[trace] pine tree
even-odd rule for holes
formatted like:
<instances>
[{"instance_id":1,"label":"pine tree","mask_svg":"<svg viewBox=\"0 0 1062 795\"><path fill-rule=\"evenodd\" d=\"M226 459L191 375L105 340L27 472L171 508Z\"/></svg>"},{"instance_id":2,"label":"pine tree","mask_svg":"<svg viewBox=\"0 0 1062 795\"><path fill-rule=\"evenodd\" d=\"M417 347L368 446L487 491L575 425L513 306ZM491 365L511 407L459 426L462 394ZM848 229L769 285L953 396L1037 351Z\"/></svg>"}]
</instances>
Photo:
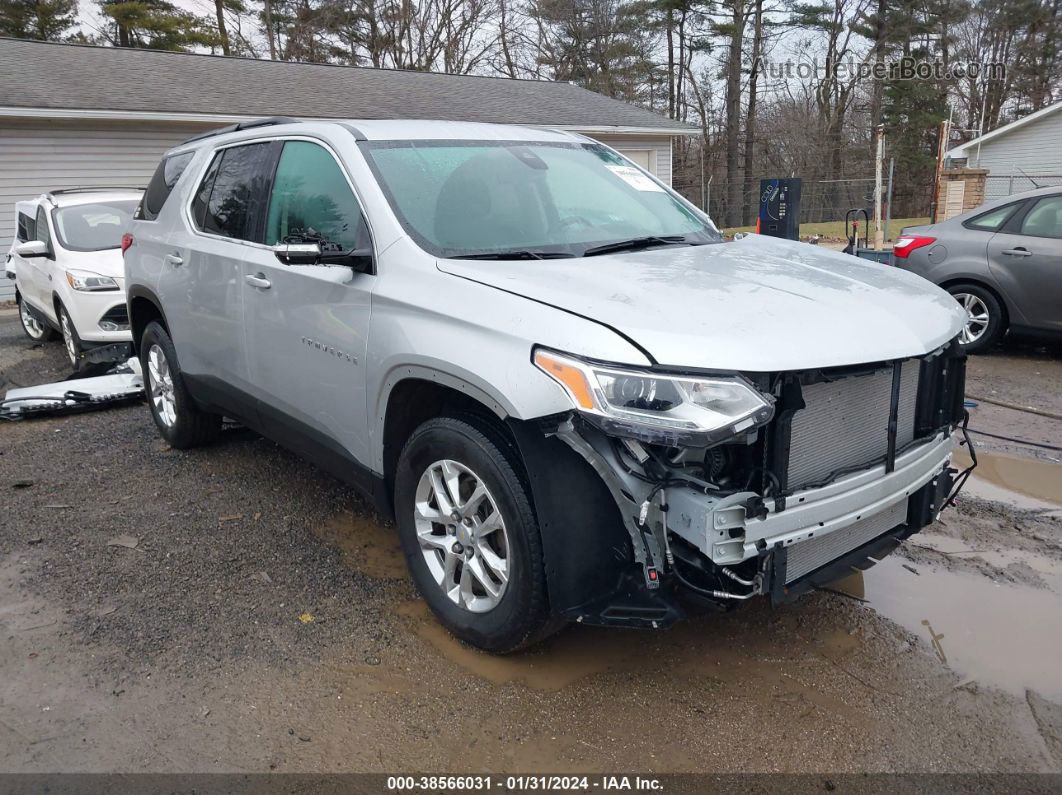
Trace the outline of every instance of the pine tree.
<instances>
[{"instance_id":1,"label":"pine tree","mask_svg":"<svg viewBox=\"0 0 1062 795\"><path fill-rule=\"evenodd\" d=\"M0 36L51 41L61 41L75 24L78 7L77 0L0 0Z\"/></svg>"},{"instance_id":2,"label":"pine tree","mask_svg":"<svg viewBox=\"0 0 1062 795\"><path fill-rule=\"evenodd\" d=\"M220 42L216 28L206 20L196 15L180 9L166 0L100 0L100 11L110 22L110 29L104 33L110 43L118 46L180 51L187 50L196 45L207 46L217 46Z\"/></svg>"}]
</instances>

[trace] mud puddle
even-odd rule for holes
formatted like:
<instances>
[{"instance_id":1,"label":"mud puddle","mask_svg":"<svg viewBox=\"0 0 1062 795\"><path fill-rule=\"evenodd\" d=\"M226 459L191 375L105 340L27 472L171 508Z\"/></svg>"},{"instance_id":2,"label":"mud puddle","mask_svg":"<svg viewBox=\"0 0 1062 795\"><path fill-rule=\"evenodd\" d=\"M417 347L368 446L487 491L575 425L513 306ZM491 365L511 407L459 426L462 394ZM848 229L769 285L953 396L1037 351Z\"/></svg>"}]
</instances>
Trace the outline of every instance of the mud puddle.
<instances>
[{"instance_id":1,"label":"mud puddle","mask_svg":"<svg viewBox=\"0 0 1062 795\"><path fill-rule=\"evenodd\" d=\"M313 531L324 543L339 549L345 564L362 573L377 579L402 580L407 578L407 568L398 537L396 528L378 523L371 517L345 512L334 517Z\"/></svg>"},{"instance_id":2,"label":"mud puddle","mask_svg":"<svg viewBox=\"0 0 1062 795\"><path fill-rule=\"evenodd\" d=\"M866 600L869 607L924 639L940 662L962 677L1021 696L1030 688L1055 701L1062 698L1062 576L1056 570L1040 572L1048 587L1000 582L980 574L909 563L894 554L865 572L852 575L834 585L837 589Z\"/></svg>"},{"instance_id":3,"label":"mud puddle","mask_svg":"<svg viewBox=\"0 0 1062 795\"><path fill-rule=\"evenodd\" d=\"M737 687L753 688L787 703L845 714L853 713L845 702L806 682L804 674L813 669L830 670L859 647L860 638L840 628L830 629L812 643L781 643L769 609L764 605L748 607L744 615L704 615L687 618L669 629L653 631L572 625L529 651L507 656L489 655L462 644L440 626L422 600L403 604L397 611L413 632L445 659L473 675L496 685L519 684L538 691L559 692L587 678L606 676L622 677L624 681L672 681L676 688L686 690L695 682L709 690Z\"/></svg>"},{"instance_id":4,"label":"mud puddle","mask_svg":"<svg viewBox=\"0 0 1062 795\"><path fill-rule=\"evenodd\" d=\"M983 499L1006 503L1027 510L1062 512L1062 465L1037 459L1016 457L997 453L977 452L978 465L962 492ZM969 465L970 459L965 450L956 450L953 463L961 469Z\"/></svg>"}]
</instances>

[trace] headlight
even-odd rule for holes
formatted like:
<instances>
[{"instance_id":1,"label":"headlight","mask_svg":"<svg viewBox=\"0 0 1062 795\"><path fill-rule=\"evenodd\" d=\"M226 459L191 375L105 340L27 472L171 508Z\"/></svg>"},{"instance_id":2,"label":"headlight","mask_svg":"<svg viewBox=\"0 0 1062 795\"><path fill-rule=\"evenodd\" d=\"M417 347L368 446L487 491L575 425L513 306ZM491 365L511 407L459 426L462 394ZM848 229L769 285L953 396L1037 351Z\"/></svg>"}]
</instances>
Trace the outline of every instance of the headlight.
<instances>
[{"instance_id":1,"label":"headlight","mask_svg":"<svg viewBox=\"0 0 1062 795\"><path fill-rule=\"evenodd\" d=\"M653 373L587 362L539 348L532 357L535 365L565 389L577 408L607 431L664 444L708 445L718 442L769 421L773 414L773 398L762 394L741 377L717 377L705 378Z\"/></svg>"},{"instance_id":2,"label":"headlight","mask_svg":"<svg viewBox=\"0 0 1062 795\"><path fill-rule=\"evenodd\" d=\"M71 269L66 271L66 278L71 288L80 291L111 291L120 289L117 282L110 277L82 270Z\"/></svg>"}]
</instances>

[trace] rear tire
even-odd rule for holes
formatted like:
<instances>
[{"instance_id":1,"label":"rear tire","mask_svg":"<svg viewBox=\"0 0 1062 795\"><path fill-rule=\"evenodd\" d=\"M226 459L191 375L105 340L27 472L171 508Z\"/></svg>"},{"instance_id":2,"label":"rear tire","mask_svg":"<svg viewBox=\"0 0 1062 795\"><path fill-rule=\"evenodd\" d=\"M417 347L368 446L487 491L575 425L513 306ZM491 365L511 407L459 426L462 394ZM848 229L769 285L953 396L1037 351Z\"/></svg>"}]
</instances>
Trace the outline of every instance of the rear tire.
<instances>
[{"instance_id":1,"label":"rear tire","mask_svg":"<svg viewBox=\"0 0 1062 795\"><path fill-rule=\"evenodd\" d=\"M55 339L58 335L55 331L35 308L28 304L21 295L17 295L17 300L21 325L26 336L35 342L47 342Z\"/></svg>"},{"instance_id":2,"label":"rear tire","mask_svg":"<svg viewBox=\"0 0 1062 795\"><path fill-rule=\"evenodd\" d=\"M559 627L550 618L540 535L528 490L517 473L517 463L479 427L463 420L443 416L426 422L415 430L400 453L395 476L395 514L401 541L414 584L440 622L457 638L491 653L507 653L532 645Z\"/></svg>"},{"instance_id":3,"label":"rear tire","mask_svg":"<svg viewBox=\"0 0 1062 795\"><path fill-rule=\"evenodd\" d=\"M146 396L153 417L161 435L175 449L186 449L204 445L216 439L221 429L223 416L203 411L196 406L184 382L173 343L164 327L155 320L146 327L140 343L140 355Z\"/></svg>"},{"instance_id":4,"label":"rear tire","mask_svg":"<svg viewBox=\"0 0 1062 795\"><path fill-rule=\"evenodd\" d=\"M973 355L984 353L1000 340L1006 330L1007 324L1006 314L1001 304L994 294L985 288L971 283L951 285L947 290L968 313L968 319L960 335L960 342L966 353Z\"/></svg>"}]
</instances>

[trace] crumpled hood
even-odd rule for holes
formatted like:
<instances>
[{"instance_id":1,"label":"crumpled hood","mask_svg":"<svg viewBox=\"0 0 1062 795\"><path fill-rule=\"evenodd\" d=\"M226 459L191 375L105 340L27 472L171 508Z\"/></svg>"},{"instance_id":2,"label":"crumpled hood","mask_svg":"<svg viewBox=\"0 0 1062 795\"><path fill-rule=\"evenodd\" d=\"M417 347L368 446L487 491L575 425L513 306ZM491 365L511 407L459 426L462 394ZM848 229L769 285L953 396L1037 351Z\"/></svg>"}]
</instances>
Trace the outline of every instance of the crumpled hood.
<instances>
[{"instance_id":1,"label":"crumpled hood","mask_svg":"<svg viewBox=\"0 0 1062 795\"><path fill-rule=\"evenodd\" d=\"M902 358L928 353L957 335L965 319L962 309L947 293L915 274L806 244L753 235L739 241L693 247L672 247L596 257L534 261L439 260L440 270L557 307L605 324L638 343L661 366L764 372L838 366ZM579 339L572 339L567 351L579 354Z\"/></svg>"}]
</instances>

